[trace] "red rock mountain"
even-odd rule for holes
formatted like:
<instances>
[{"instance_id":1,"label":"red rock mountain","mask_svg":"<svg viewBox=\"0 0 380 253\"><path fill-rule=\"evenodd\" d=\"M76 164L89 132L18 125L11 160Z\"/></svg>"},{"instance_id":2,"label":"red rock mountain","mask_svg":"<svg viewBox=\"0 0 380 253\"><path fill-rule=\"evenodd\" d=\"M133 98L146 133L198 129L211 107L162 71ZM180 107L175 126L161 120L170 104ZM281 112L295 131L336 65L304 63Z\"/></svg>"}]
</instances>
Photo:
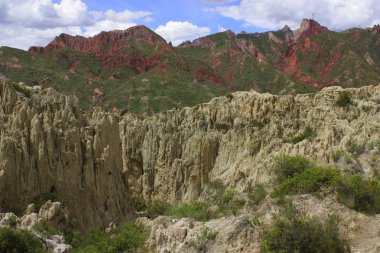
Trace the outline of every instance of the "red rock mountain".
<instances>
[{"instance_id":1,"label":"red rock mountain","mask_svg":"<svg viewBox=\"0 0 380 253\"><path fill-rule=\"evenodd\" d=\"M75 96L82 107L92 107L95 90L102 92L101 106L109 108L121 108L126 107L135 112L148 112L195 104L204 102L215 96L238 90L254 89L261 92L268 92L276 94L312 92L326 86L339 85L346 87L357 87L367 85L377 85L380 81L380 25L365 29L351 29L341 32L331 31L314 20L305 19L297 30L293 31L287 26L280 30L262 33L249 33L243 32L236 34L230 31L215 34L182 43L179 47L174 47L147 27L139 26L119 31L103 32L91 38L61 34L45 47L32 47L26 52L4 47L0 48L0 70L12 80L33 83L47 76L53 81L53 86L61 92Z\"/></svg>"}]
</instances>

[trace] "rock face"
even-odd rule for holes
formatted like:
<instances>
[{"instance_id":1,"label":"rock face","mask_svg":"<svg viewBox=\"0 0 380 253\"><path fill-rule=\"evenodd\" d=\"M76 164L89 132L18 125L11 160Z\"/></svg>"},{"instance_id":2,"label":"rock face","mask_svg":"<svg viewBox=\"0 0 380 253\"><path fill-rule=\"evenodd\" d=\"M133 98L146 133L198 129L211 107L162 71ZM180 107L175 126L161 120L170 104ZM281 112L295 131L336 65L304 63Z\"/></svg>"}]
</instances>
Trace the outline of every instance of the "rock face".
<instances>
[{"instance_id":1,"label":"rock face","mask_svg":"<svg viewBox=\"0 0 380 253\"><path fill-rule=\"evenodd\" d=\"M292 96L277 96L253 92L236 92L232 96L215 98L208 103L189 108L177 109L160 113L144 119L127 113L122 116L105 112L99 109L84 114L78 110L71 99L60 94L49 88L29 99L18 101L15 90L4 82L0 84L0 182L0 209L6 210L23 208L37 196L49 192L56 192L69 209L72 216L78 218L84 230L99 224L107 224L125 217L131 209L128 198L131 194L143 196L146 201L162 200L174 204L195 199L201 194L204 185L211 180L221 178L224 183L241 191L259 182L268 182L271 177L269 169L276 154L300 154L325 164L334 163L330 158L334 151L344 148L348 142L369 143L380 139L379 125L380 87L365 87L358 89L327 88L315 94ZM316 132L316 137L295 143L289 140L295 135L303 132L307 126ZM344 107L337 107L336 102L343 92L351 95L352 103ZM368 176L379 172L379 168L363 163L363 170Z\"/></svg>"},{"instance_id":2,"label":"rock face","mask_svg":"<svg viewBox=\"0 0 380 253\"><path fill-rule=\"evenodd\" d=\"M27 101L16 101L16 91L11 87L3 83L0 86L1 105L0 110L0 158L0 205L2 209L21 209L32 201L35 197L48 192L56 192L69 207L72 214L80 219L83 228L88 227L123 216L127 213L128 207L125 203L127 195L127 187L123 181L122 174L121 142L119 134L119 122L117 116L108 114L100 110L96 110L87 115L83 115L74 105L70 98L59 94L53 89L43 90L41 94Z\"/></svg>"},{"instance_id":3,"label":"rock face","mask_svg":"<svg viewBox=\"0 0 380 253\"><path fill-rule=\"evenodd\" d=\"M87 38L80 36L73 36L66 34L62 34L57 37L44 48L38 47L31 47L29 50L30 53L41 53L48 54L49 50L70 49L86 54L95 54L103 67L118 67L122 66L131 68L139 73L145 72L159 64L163 52L168 51L173 51L173 48L162 38L146 27L144 26L136 26L126 30L117 30L109 32L103 32L93 37ZM140 43L147 43L153 45L158 49L156 54L150 57L145 57L142 55L129 55L126 51L132 46L127 40L132 38ZM63 52L61 52L61 58L67 59L70 56Z\"/></svg>"}]
</instances>

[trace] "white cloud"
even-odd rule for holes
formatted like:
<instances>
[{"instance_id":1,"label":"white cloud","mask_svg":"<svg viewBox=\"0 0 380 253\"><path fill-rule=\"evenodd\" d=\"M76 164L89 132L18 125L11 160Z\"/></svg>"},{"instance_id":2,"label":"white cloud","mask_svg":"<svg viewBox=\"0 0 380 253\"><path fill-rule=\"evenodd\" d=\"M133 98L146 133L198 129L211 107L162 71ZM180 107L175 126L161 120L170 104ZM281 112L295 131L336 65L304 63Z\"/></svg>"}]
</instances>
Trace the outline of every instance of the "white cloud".
<instances>
[{"instance_id":1,"label":"white cloud","mask_svg":"<svg viewBox=\"0 0 380 253\"><path fill-rule=\"evenodd\" d=\"M104 12L89 11L86 4L81 0L61 0L57 3L52 0L0 0L0 45L3 45L26 49L34 45L45 45L61 33L66 33L76 35L92 36L102 31L118 29L126 29L137 24L133 22L142 19L152 20L152 13L145 11L134 11L126 10L119 12L113 10L109 10Z\"/></svg>"},{"instance_id":2,"label":"white cloud","mask_svg":"<svg viewBox=\"0 0 380 253\"><path fill-rule=\"evenodd\" d=\"M222 26L218 25L218 32L223 32L228 30Z\"/></svg>"},{"instance_id":3,"label":"white cloud","mask_svg":"<svg viewBox=\"0 0 380 253\"><path fill-rule=\"evenodd\" d=\"M95 24L91 26L86 28L86 30L83 34L84 36L89 37L96 35L103 31L118 30L122 30L127 29L138 24L134 23L122 22L118 22L110 20L102 20L95 23Z\"/></svg>"},{"instance_id":4,"label":"white cloud","mask_svg":"<svg viewBox=\"0 0 380 253\"><path fill-rule=\"evenodd\" d=\"M187 40L191 40L208 34L210 33L210 28L208 27L200 27L191 23L187 21L185 22L170 21L163 25L160 26L154 31L163 37L168 41L172 41L173 45L178 45L182 42Z\"/></svg>"},{"instance_id":5,"label":"white cloud","mask_svg":"<svg viewBox=\"0 0 380 253\"><path fill-rule=\"evenodd\" d=\"M248 25L270 29L277 29L282 27L286 24L294 29L298 27L302 18L311 18L314 12L316 20L334 30L342 30L353 27L365 27L373 25L380 15L380 5L378 0L288 0L242 0L239 4L230 6L220 6L213 9L224 16L243 21Z\"/></svg>"}]
</instances>

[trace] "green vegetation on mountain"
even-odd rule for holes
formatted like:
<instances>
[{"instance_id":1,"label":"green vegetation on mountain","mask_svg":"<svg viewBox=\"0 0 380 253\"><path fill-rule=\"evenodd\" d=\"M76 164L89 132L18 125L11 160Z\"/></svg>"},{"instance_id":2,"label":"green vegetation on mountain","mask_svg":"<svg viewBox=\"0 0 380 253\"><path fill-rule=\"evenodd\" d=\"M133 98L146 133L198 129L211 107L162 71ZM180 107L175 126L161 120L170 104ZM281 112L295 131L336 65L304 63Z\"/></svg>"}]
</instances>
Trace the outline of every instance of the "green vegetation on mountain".
<instances>
[{"instance_id":1,"label":"green vegetation on mountain","mask_svg":"<svg viewBox=\"0 0 380 253\"><path fill-rule=\"evenodd\" d=\"M363 174L342 172L335 168L317 166L309 161L305 158L298 156L282 156L277 159L274 171L279 183L273 192L273 196L280 196L297 194L316 193L329 188L336 193L338 201L350 208L357 211L371 214L380 213L380 177L364 178Z\"/></svg>"},{"instance_id":2,"label":"green vegetation on mountain","mask_svg":"<svg viewBox=\"0 0 380 253\"><path fill-rule=\"evenodd\" d=\"M38 84L38 81L46 77L50 78L55 89L74 98L81 108L88 109L99 106L112 110L126 110L136 113L152 113L168 109L198 104L233 91L254 89L260 92L268 92L274 94L289 94L310 93L327 86L338 85L345 87L357 87L365 85L377 85L380 81L379 73L380 69L380 32L376 29L351 29L340 33L330 31L313 20L304 20L300 29L294 32L287 28L277 31L261 33L245 33L235 34L229 31L214 34L174 47L145 26L136 26L124 31L103 32L90 38L62 34L44 48L33 47L27 52L22 50L6 47L0 47L0 72L15 83L22 82L30 86Z\"/></svg>"},{"instance_id":3,"label":"green vegetation on mountain","mask_svg":"<svg viewBox=\"0 0 380 253\"><path fill-rule=\"evenodd\" d=\"M335 215L331 215L324 221L320 221L319 219L310 217L296 210L293 206L288 204L282 214L274 218L274 221L270 228L266 229L263 234L261 245L261 252L266 253L289 252L297 252L310 253L321 252L342 253L351 252L349 242L341 237L339 233L339 218Z\"/></svg>"},{"instance_id":4,"label":"green vegetation on mountain","mask_svg":"<svg viewBox=\"0 0 380 253\"><path fill-rule=\"evenodd\" d=\"M0 228L0 252L5 253L22 253L26 252L31 253L42 253L47 252L42 243L37 237L28 232L23 230L19 231L16 231L10 228Z\"/></svg>"}]
</instances>

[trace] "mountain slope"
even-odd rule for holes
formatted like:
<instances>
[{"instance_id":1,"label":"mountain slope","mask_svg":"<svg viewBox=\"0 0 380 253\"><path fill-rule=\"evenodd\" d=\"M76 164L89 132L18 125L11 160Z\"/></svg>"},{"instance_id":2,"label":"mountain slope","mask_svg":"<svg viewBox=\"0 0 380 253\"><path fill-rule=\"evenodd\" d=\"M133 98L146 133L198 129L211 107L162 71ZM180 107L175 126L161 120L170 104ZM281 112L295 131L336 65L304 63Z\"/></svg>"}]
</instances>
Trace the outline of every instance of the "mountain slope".
<instances>
[{"instance_id":1,"label":"mountain slope","mask_svg":"<svg viewBox=\"0 0 380 253\"><path fill-rule=\"evenodd\" d=\"M253 89L260 92L268 92L274 94L289 94L310 93L327 86L338 85L345 87L359 87L367 85L377 85L380 81L380 26L364 29L351 29L340 33L331 31L312 20L303 20L300 28L294 32L287 26L278 31L251 34L242 32L238 34L228 31L207 36L174 47L152 31L143 26L138 26L122 31L103 32L91 38L61 34L45 47L33 47L27 52L7 47L0 47L0 71L13 81L33 85L47 76L52 80L53 87L64 94L73 96L81 108L89 109L96 105L112 110L122 109L137 113L152 113L168 109L186 106L192 106L232 91Z\"/></svg>"},{"instance_id":2,"label":"mountain slope","mask_svg":"<svg viewBox=\"0 0 380 253\"><path fill-rule=\"evenodd\" d=\"M241 33L236 35L229 31L204 37L191 42L183 43L179 48L186 48L185 52L191 55L195 55L207 62L228 79L232 84L240 89L242 85L250 86L253 80L258 81L263 87L257 87L261 91L267 89L276 93L282 90L289 91L289 80L294 83L299 84L303 83L318 88L334 85L339 85L345 87L358 87L366 85L377 85L380 80L379 72L380 66L378 59L380 50L380 35L378 26L368 29L353 29L339 33L330 31L313 20L304 19L299 30L292 31L286 26L280 31L253 34ZM269 86L270 80L283 88L277 90L275 85ZM257 59L254 61L246 61L246 59ZM241 75L246 80L239 79ZM296 90L292 92L299 92L303 90ZM204 52L199 54L195 51ZM259 75L261 70L263 74Z\"/></svg>"}]
</instances>

